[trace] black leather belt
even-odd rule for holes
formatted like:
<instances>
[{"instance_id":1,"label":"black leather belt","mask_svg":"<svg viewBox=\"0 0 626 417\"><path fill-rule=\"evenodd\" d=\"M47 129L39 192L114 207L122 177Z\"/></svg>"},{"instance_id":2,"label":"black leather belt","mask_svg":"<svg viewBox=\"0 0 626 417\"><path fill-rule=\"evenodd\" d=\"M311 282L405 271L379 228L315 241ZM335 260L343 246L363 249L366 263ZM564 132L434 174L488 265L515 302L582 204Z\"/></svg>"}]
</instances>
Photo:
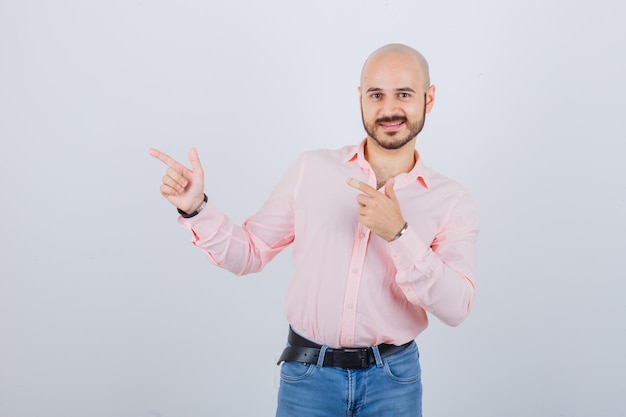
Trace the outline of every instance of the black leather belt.
<instances>
[{"instance_id":1,"label":"black leather belt","mask_svg":"<svg viewBox=\"0 0 626 417\"><path fill-rule=\"evenodd\" d=\"M364 348L348 348L336 349L328 348L324 356L323 366L337 367L346 369L367 368L376 363L374 353L371 347ZM322 346L311 341L297 334L290 328L289 330L288 341L291 346L284 349L277 363L293 361L310 364L317 364ZM384 358L399 352L409 346L413 342L409 342L400 346L389 344L381 344L377 346L381 357Z\"/></svg>"}]
</instances>

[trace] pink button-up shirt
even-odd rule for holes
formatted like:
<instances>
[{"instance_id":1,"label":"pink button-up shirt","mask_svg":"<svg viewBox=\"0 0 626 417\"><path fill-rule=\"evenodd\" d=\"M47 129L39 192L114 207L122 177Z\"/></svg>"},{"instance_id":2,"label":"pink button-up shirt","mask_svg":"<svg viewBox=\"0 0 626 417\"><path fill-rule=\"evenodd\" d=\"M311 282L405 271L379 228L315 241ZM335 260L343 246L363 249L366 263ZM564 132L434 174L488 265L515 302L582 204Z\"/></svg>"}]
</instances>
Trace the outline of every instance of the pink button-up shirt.
<instances>
[{"instance_id":1,"label":"pink button-up shirt","mask_svg":"<svg viewBox=\"0 0 626 417\"><path fill-rule=\"evenodd\" d=\"M400 238L392 242L385 241L357 222L357 190L347 185L346 180L351 176L376 188L376 178L364 155L364 141L358 146L349 146L338 149L305 152L289 169L260 210L239 226L210 203L195 217L178 220L193 233L192 243L207 253L212 262L239 275L260 271L273 257L288 245L293 244L294 271L285 302L285 317L297 333L318 343L336 347L370 346L382 343L403 344L415 338L428 324L427 312L453 327L463 321L469 313L475 291L475 242L478 231L477 211L469 195L459 184L425 166L418 155L413 169L396 177L394 187L403 215L410 226Z\"/></svg>"}]
</instances>

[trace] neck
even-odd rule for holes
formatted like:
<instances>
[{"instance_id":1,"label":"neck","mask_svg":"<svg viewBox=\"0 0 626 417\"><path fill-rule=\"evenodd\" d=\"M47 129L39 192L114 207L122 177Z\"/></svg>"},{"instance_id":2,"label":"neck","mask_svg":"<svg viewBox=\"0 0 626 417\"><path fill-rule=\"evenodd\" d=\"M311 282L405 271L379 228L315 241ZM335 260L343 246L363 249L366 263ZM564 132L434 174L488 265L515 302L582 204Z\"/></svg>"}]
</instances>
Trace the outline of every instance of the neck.
<instances>
[{"instance_id":1,"label":"neck","mask_svg":"<svg viewBox=\"0 0 626 417\"><path fill-rule=\"evenodd\" d=\"M415 138L399 149L391 150L380 147L376 142L368 137L365 144L365 150L364 154L365 158L369 163L375 173L377 182L377 188L381 188L388 180L400 174L409 172L414 166L416 161L415 154Z\"/></svg>"}]
</instances>

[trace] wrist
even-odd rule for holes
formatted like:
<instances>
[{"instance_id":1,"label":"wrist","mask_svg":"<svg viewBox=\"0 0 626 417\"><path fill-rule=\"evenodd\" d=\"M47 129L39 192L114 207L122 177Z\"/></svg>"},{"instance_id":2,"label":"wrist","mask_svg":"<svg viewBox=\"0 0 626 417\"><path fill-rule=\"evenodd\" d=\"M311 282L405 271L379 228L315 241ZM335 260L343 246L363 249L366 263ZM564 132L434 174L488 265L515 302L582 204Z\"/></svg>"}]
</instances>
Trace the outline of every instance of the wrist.
<instances>
[{"instance_id":1,"label":"wrist","mask_svg":"<svg viewBox=\"0 0 626 417\"><path fill-rule=\"evenodd\" d=\"M182 210L179 208L177 208L178 213L184 218L190 218L195 216L201 212L204 208L205 207L208 200L208 197L204 193L202 202L199 204L195 210L191 212L187 212Z\"/></svg>"},{"instance_id":2,"label":"wrist","mask_svg":"<svg viewBox=\"0 0 626 417\"><path fill-rule=\"evenodd\" d=\"M398 239L405 233L408 228L408 222L405 222L404 226L401 229L389 242L392 242Z\"/></svg>"}]
</instances>

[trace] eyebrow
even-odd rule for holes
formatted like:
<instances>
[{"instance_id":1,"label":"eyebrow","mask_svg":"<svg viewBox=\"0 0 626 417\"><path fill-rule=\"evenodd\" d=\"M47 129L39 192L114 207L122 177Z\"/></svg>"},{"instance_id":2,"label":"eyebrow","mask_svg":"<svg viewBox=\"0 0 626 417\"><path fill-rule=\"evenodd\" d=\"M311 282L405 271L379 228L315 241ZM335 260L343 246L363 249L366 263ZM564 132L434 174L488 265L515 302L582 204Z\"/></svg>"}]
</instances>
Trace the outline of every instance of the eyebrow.
<instances>
[{"instance_id":1,"label":"eyebrow","mask_svg":"<svg viewBox=\"0 0 626 417\"><path fill-rule=\"evenodd\" d=\"M415 93L415 90L409 87L400 87L402 88L398 88L394 89L394 91L401 92L410 92ZM382 88L376 87L369 87L371 88L367 89L367 92L378 92L382 91Z\"/></svg>"}]
</instances>

